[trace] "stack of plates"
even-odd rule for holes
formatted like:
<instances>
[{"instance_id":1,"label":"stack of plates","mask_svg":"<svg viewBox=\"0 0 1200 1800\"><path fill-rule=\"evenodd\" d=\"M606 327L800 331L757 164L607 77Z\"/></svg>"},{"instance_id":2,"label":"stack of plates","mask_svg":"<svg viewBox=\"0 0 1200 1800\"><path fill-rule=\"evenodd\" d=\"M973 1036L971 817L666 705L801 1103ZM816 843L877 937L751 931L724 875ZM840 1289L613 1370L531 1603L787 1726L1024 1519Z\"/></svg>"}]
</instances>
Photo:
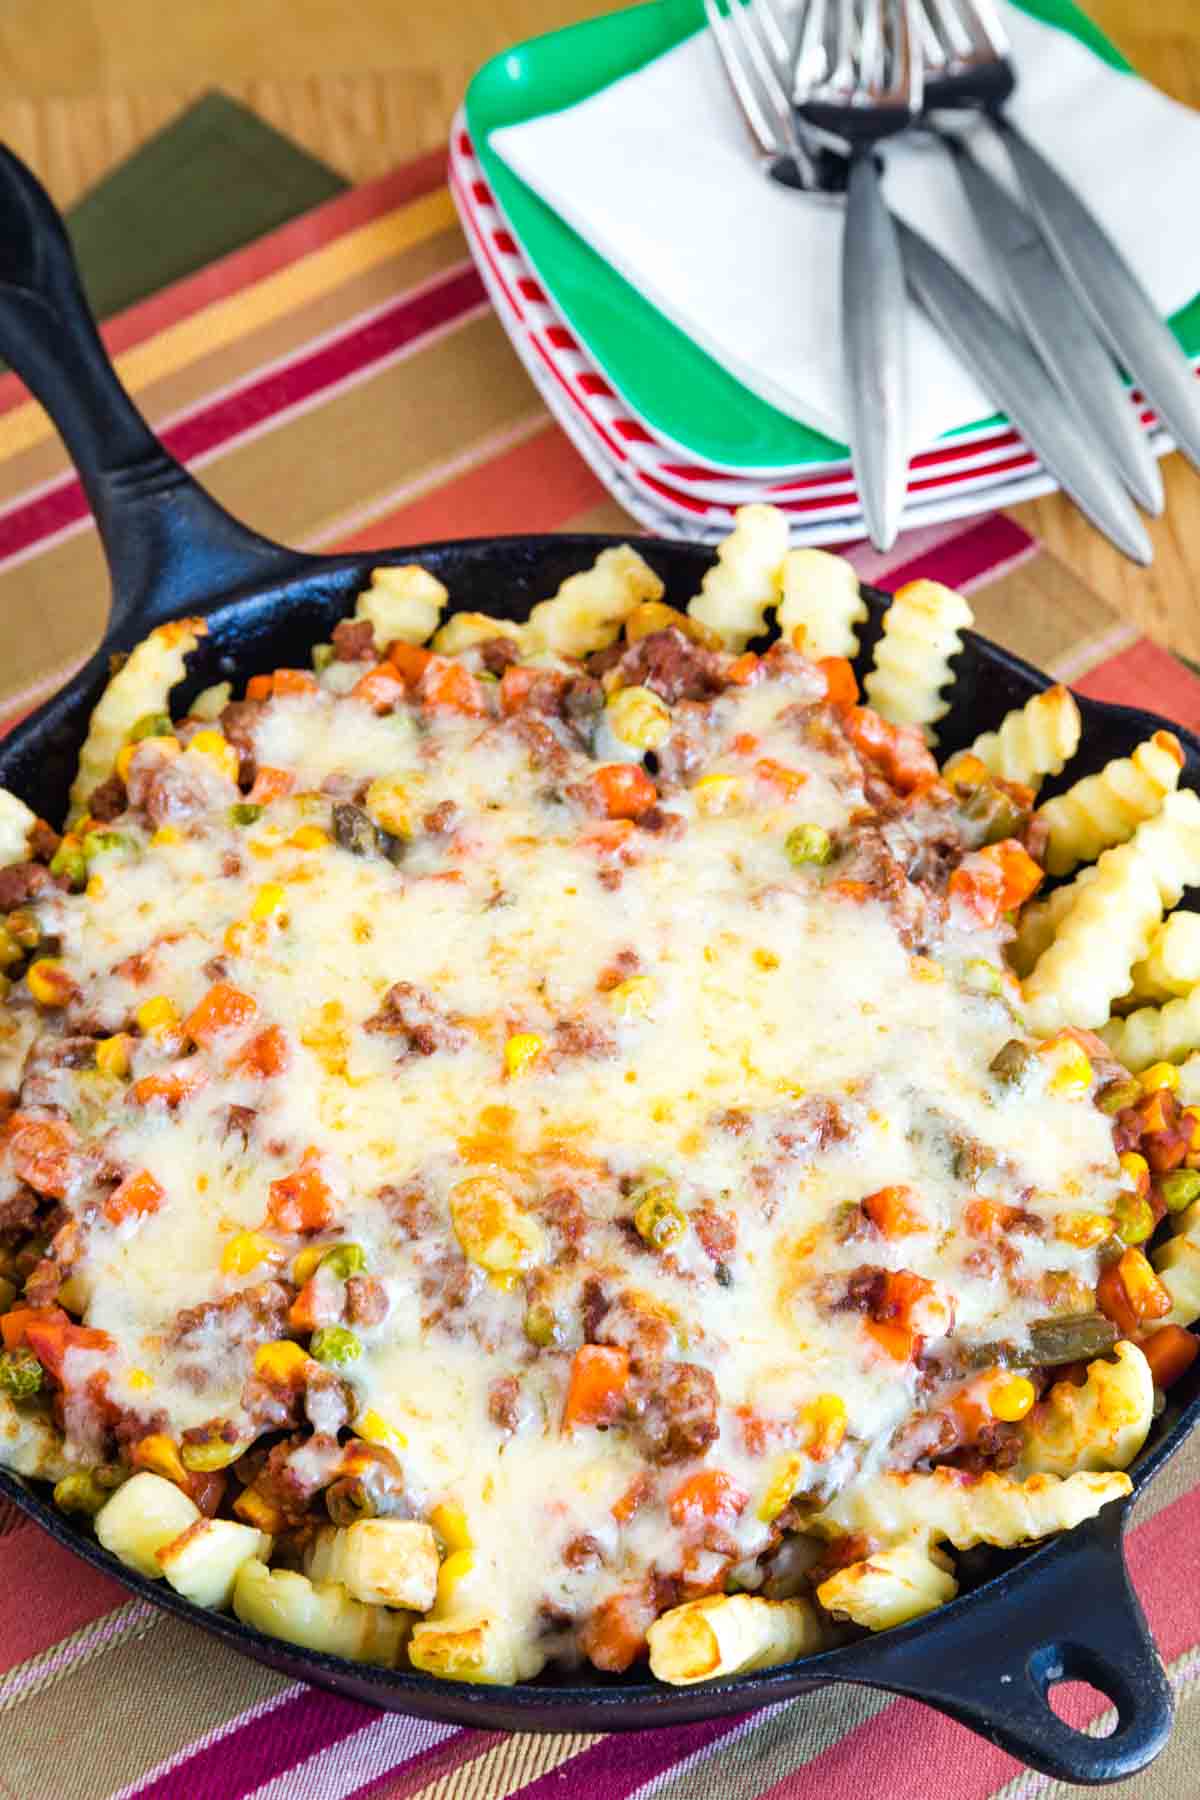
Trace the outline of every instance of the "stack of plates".
<instances>
[{"instance_id":1,"label":"stack of plates","mask_svg":"<svg viewBox=\"0 0 1200 1800\"><path fill-rule=\"evenodd\" d=\"M715 540L727 533L736 506L767 500L789 513L796 542L838 543L866 535L846 448L754 395L644 298L509 169L487 143L492 130L571 105L683 41L702 18L699 0L658 0L529 41L484 66L472 83L450 139L450 185L473 254L498 315L548 407L602 481L637 519L656 534ZM996 414L950 432L911 460L905 526L911 530L1050 492L1055 485L1008 421ZM1191 355L1200 351L1199 301L1173 320ZM1168 447L1151 414L1143 414L1157 450Z\"/></svg>"}]
</instances>

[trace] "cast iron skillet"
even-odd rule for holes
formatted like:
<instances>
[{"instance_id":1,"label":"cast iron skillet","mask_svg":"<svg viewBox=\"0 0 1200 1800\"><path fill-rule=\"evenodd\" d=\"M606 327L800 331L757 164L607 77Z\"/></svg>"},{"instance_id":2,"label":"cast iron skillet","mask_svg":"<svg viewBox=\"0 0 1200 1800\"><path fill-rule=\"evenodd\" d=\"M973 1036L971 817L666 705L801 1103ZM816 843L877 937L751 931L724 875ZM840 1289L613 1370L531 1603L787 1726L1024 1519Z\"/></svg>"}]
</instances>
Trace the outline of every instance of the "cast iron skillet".
<instances>
[{"instance_id":1,"label":"cast iron skillet","mask_svg":"<svg viewBox=\"0 0 1200 1800\"><path fill-rule=\"evenodd\" d=\"M1030 1553L969 1553L962 1596L921 1621L775 1670L685 1689L658 1686L640 1672L625 1678L553 1677L506 1688L488 1688L365 1667L284 1644L183 1599L127 1569L23 1482L0 1471L0 1491L70 1549L138 1594L281 1672L389 1709L478 1727L601 1732L693 1722L788 1699L833 1682L851 1682L917 1698L946 1712L1035 1767L1070 1782L1099 1783L1124 1778L1145 1766L1163 1747L1173 1718L1169 1686L1126 1574L1121 1542L1128 1506L1109 1505L1098 1518ZM192 661L184 698L213 681L299 663L351 608L373 565L416 558L445 582L456 606L521 617L612 540L597 536L528 536L438 543L367 556L312 557L275 545L232 519L166 454L119 385L90 318L60 219L39 184L15 157L0 149L0 347L47 409L71 452L99 527L115 590L104 642L79 674L0 744L0 780L51 821L61 817L88 716L106 681L110 654L128 649L162 620L206 614L211 632ZM1045 676L1003 650L968 632L942 743L956 747L1048 684ZM1084 700L1084 763L1091 768L1130 749L1161 721L1141 712ZM1136 1493L1165 1462L1200 1417L1200 1361L1173 1396L1132 1474ZM1086 1679L1115 1702L1120 1720L1112 1736L1096 1740L1062 1723L1046 1701L1052 1683ZM711 557L701 547L639 539L675 605L686 605ZM1190 783L1200 785L1200 742L1183 732ZM872 635L886 598L871 591Z\"/></svg>"}]
</instances>

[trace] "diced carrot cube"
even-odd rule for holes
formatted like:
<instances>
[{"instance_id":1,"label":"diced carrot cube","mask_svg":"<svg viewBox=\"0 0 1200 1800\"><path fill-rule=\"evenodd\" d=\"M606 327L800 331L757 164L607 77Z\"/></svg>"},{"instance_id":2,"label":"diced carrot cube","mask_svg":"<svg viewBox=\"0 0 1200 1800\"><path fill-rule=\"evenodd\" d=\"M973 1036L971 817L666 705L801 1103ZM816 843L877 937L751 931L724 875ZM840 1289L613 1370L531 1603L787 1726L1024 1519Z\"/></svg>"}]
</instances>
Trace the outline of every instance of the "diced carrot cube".
<instances>
[{"instance_id":1,"label":"diced carrot cube","mask_svg":"<svg viewBox=\"0 0 1200 1800\"><path fill-rule=\"evenodd\" d=\"M589 779L597 793L609 818L614 819L635 819L657 805L658 795L653 779L637 764L617 763L600 766Z\"/></svg>"},{"instance_id":2,"label":"diced carrot cube","mask_svg":"<svg viewBox=\"0 0 1200 1800\"><path fill-rule=\"evenodd\" d=\"M390 663L384 662L363 674L350 691L351 697L371 706L376 713L381 715L393 711L406 694L406 685L403 679Z\"/></svg>"},{"instance_id":3,"label":"diced carrot cube","mask_svg":"<svg viewBox=\"0 0 1200 1800\"><path fill-rule=\"evenodd\" d=\"M185 1030L196 1043L207 1047L220 1032L246 1027L256 1015L258 1008L254 999L225 982L217 982L207 992L185 1022Z\"/></svg>"},{"instance_id":4,"label":"diced carrot cube","mask_svg":"<svg viewBox=\"0 0 1200 1800\"><path fill-rule=\"evenodd\" d=\"M103 1211L112 1223L119 1224L134 1216L144 1216L158 1211L167 1197L161 1185L149 1171L143 1169L125 1178L113 1191L104 1203Z\"/></svg>"}]
</instances>

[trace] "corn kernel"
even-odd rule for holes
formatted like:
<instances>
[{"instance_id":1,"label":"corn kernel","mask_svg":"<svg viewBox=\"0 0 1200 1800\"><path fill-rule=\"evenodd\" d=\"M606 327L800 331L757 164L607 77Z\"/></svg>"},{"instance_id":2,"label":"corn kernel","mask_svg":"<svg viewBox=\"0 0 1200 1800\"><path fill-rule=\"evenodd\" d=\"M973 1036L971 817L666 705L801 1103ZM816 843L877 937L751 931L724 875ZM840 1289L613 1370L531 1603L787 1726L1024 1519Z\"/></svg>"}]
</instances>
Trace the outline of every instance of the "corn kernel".
<instances>
[{"instance_id":1,"label":"corn kernel","mask_svg":"<svg viewBox=\"0 0 1200 1800\"><path fill-rule=\"evenodd\" d=\"M328 1244L311 1244L298 1252L292 1263L291 1279L299 1287L303 1287L315 1273L328 1250Z\"/></svg>"},{"instance_id":2,"label":"corn kernel","mask_svg":"<svg viewBox=\"0 0 1200 1800\"><path fill-rule=\"evenodd\" d=\"M174 1002L169 997L160 995L146 1001L134 1011L136 1023L144 1035L158 1035L173 1029L180 1023L180 1013Z\"/></svg>"},{"instance_id":3,"label":"corn kernel","mask_svg":"<svg viewBox=\"0 0 1200 1800\"><path fill-rule=\"evenodd\" d=\"M127 1381L130 1388L140 1392L148 1391L154 1387L153 1377L144 1369L135 1367L128 1372Z\"/></svg>"},{"instance_id":4,"label":"corn kernel","mask_svg":"<svg viewBox=\"0 0 1200 1800\"><path fill-rule=\"evenodd\" d=\"M697 809L702 815L712 817L728 812L736 805L742 793L743 783L738 776L723 774L711 774L700 779L692 789Z\"/></svg>"},{"instance_id":5,"label":"corn kernel","mask_svg":"<svg viewBox=\"0 0 1200 1800\"><path fill-rule=\"evenodd\" d=\"M806 1433L806 1451L813 1460L825 1460L839 1448L846 1432L848 1420L846 1407L840 1396L833 1394L820 1394L803 1409L801 1417Z\"/></svg>"},{"instance_id":6,"label":"corn kernel","mask_svg":"<svg viewBox=\"0 0 1200 1800\"><path fill-rule=\"evenodd\" d=\"M1139 1248L1131 1247L1124 1251L1118 1265L1119 1275L1131 1308L1140 1319L1150 1319L1164 1316L1170 1309L1170 1297L1145 1255Z\"/></svg>"},{"instance_id":7,"label":"corn kernel","mask_svg":"<svg viewBox=\"0 0 1200 1800\"><path fill-rule=\"evenodd\" d=\"M504 1045L504 1057L506 1072L511 1079L521 1074L536 1061L544 1047L544 1040L540 1035L532 1033L519 1033L509 1037Z\"/></svg>"},{"instance_id":8,"label":"corn kernel","mask_svg":"<svg viewBox=\"0 0 1200 1800\"><path fill-rule=\"evenodd\" d=\"M621 983L609 992L609 1001L620 1018L644 1017L650 1010L655 996L655 984L649 977L633 977Z\"/></svg>"},{"instance_id":9,"label":"corn kernel","mask_svg":"<svg viewBox=\"0 0 1200 1800\"><path fill-rule=\"evenodd\" d=\"M236 786L238 782L240 765L238 752L222 733L215 730L202 730L192 737L188 746L190 752L207 757L227 780Z\"/></svg>"},{"instance_id":10,"label":"corn kernel","mask_svg":"<svg viewBox=\"0 0 1200 1800\"><path fill-rule=\"evenodd\" d=\"M244 1231L232 1236L223 1249L221 1257L221 1270L227 1274L246 1275L262 1264L279 1258L281 1254L279 1247L273 1240L258 1232Z\"/></svg>"},{"instance_id":11,"label":"corn kernel","mask_svg":"<svg viewBox=\"0 0 1200 1800\"><path fill-rule=\"evenodd\" d=\"M184 840L183 834L177 827L170 825L163 825L156 830L150 840L151 847L167 847L181 844Z\"/></svg>"},{"instance_id":12,"label":"corn kernel","mask_svg":"<svg viewBox=\"0 0 1200 1800\"><path fill-rule=\"evenodd\" d=\"M1137 1078L1141 1091L1146 1094L1163 1089L1173 1092L1178 1089L1180 1081L1180 1072L1178 1067L1171 1063L1163 1061L1154 1064L1143 1071Z\"/></svg>"},{"instance_id":13,"label":"corn kernel","mask_svg":"<svg viewBox=\"0 0 1200 1800\"><path fill-rule=\"evenodd\" d=\"M106 891L106 885L102 877L98 874L90 877L85 888L86 897L93 900L101 898Z\"/></svg>"},{"instance_id":14,"label":"corn kernel","mask_svg":"<svg viewBox=\"0 0 1200 1800\"><path fill-rule=\"evenodd\" d=\"M541 1258L546 1244L537 1221L521 1209L502 1183L491 1176L474 1176L457 1183L449 1195L451 1222L457 1241L465 1256L494 1277L517 1277Z\"/></svg>"},{"instance_id":15,"label":"corn kernel","mask_svg":"<svg viewBox=\"0 0 1200 1800\"><path fill-rule=\"evenodd\" d=\"M62 1007L71 997L74 986L61 960L52 958L42 958L32 964L27 971L26 980L30 994L39 1005L49 1008Z\"/></svg>"},{"instance_id":16,"label":"corn kernel","mask_svg":"<svg viewBox=\"0 0 1200 1800\"><path fill-rule=\"evenodd\" d=\"M307 1369L310 1359L300 1345L291 1340L282 1339L263 1344L256 1350L254 1358L254 1372L267 1379L289 1384L297 1380Z\"/></svg>"},{"instance_id":17,"label":"corn kernel","mask_svg":"<svg viewBox=\"0 0 1200 1800\"><path fill-rule=\"evenodd\" d=\"M472 1549L473 1541L465 1511L457 1502L443 1502L434 1508L429 1515L429 1522L446 1547L448 1553Z\"/></svg>"},{"instance_id":18,"label":"corn kernel","mask_svg":"<svg viewBox=\"0 0 1200 1800\"><path fill-rule=\"evenodd\" d=\"M244 1489L233 1502L233 1512L244 1522L273 1536L283 1531L287 1524L287 1518L280 1508L256 1490L252 1485Z\"/></svg>"},{"instance_id":19,"label":"corn kernel","mask_svg":"<svg viewBox=\"0 0 1200 1800\"><path fill-rule=\"evenodd\" d=\"M399 781L377 778L369 785L364 800L365 809L379 826L393 836L404 838L412 836L412 807L408 790Z\"/></svg>"},{"instance_id":20,"label":"corn kernel","mask_svg":"<svg viewBox=\"0 0 1200 1800\"><path fill-rule=\"evenodd\" d=\"M1055 1235L1058 1240L1080 1248L1093 1248L1106 1241L1112 1236L1114 1228L1113 1221L1108 1215L1091 1212L1074 1212L1059 1214L1055 1222Z\"/></svg>"},{"instance_id":21,"label":"corn kernel","mask_svg":"<svg viewBox=\"0 0 1200 1800\"><path fill-rule=\"evenodd\" d=\"M619 690L610 698L606 711L606 722L614 735L623 743L643 751L658 749L671 734L672 722L670 710L660 697L644 686L629 686Z\"/></svg>"},{"instance_id":22,"label":"corn kernel","mask_svg":"<svg viewBox=\"0 0 1200 1800\"><path fill-rule=\"evenodd\" d=\"M799 1452L791 1452L777 1459L772 1476L757 1509L757 1515L760 1521L768 1524L775 1519L789 1503L801 1480L805 1459Z\"/></svg>"},{"instance_id":23,"label":"corn kernel","mask_svg":"<svg viewBox=\"0 0 1200 1800\"><path fill-rule=\"evenodd\" d=\"M119 1033L97 1042L95 1053L96 1066L103 1073L114 1078L123 1078L129 1073L131 1039L127 1034Z\"/></svg>"},{"instance_id":24,"label":"corn kernel","mask_svg":"<svg viewBox=\"0 0 1200 1800\"><path fill-rule=\"evenodd\" d=\"M115 772L123 783L127 782L133 758L139 748L141 743L124 745L115 758Z\"/></svg>"},{"instance_id":25,"label":"corn kernel","mask_svg":"<svg viewBox=\"0 0 1200 1800\"><path fill-rule=\"evenodd\" d=\"M328 845L332 841L328 833L318 826L309 824L299 827L287 841L293 847L306 850L316 850Z\"/></svg>"},{"instance_id":26,"label":"corn kernel","mask_svg":"<svg viewBox=\"0 0 1200 1800\"><path fill-rule=\"evenodd\" d=\"M1015 1423L1026 1417L1036 1402L1036 1391L1031 1380L1022 1376L1009 1376L993 1383L988 1394L988 1402L994 1417L1004 1422Z\"/></svg>"},{"instance_id":27,"label":"corn kernel","mask_svg":"<svg viewBox=\"0 0 1200 1800\"><path fill-rule=\"evenodd\" d=\"M367 1409L355 1417L353 1429L358 1436L367 1441L395 1451L406 1447L407 1440L403 1433L391 1425L375 1409Z\"/></svg>"},{"instance_id":28,"label":"corn kernel","mask_svg":"<svg viewBox=\"0 0 1200 1800\"><path fill-rule=\"evenodd\" d=\"M1150 1181L1149 1166L1146 1159L1137 1152L1127 1151L1120 1155L1119 1164L1126 1177L1126 1185L1141 1197L1149 1191Z\"/></svg>"},{"instance_id":29,"label":"corn kernel","mask_svg":"<svg viewBox=\"0 0 1200 1800\"><path fill-rule=\"evenodd\" d=\"M187 1483L187 1472L180 1458L178 1449L173 1439L164 1433L154 1433L138 1441L133 1454L133 1459L140 1468L147 1469L181 1486Z\"/></svg>"},{"instance_id":30,"label":"corn kernel","mask_svg":"<svg viewBox=\"0 0 1200 1800\"><path fill-rule=\"evenodd\" d=\"M119 752L115 760L115 771L123 782L127 783L131 764L136 754L147 744L152 745L160 752L163 758L169 758L179 754L182 747L174 736L157 736L126 744ZM75 829L80 836L84 835L85 826L82 821L77 824Z\"/></svg>"},{"instance_id":31,"label":"corn kernel","mask_svg":"<svg viewBox=\"0 0 1200 1800\"><path fill-rule=\"evenodd\" d=\"M1051 1039L1041 1045L1038 1053L1051 1065L1048 1086L1051 1092L1060 1094L1083 1093L1090 1088L1094 1073L1092 1065L1084 1050L1070 1037L1063 1035Z\"/></svg>"},{"instance_id":32,"label":"corn kernel","mask_svg":"<svg viewBox=\"0 0 1200 1800\"><path fill-rule=\"evenodd\" d=\"M279 883L267 883L258 889L250 908L250 918L255 921L262 921L269 917L283 905L285 898L285 889Z\"/></svg>"},{"instance_id":33,"label":"corn kernel","mask_svg":"<svg viewBox=\"0 0 1200 1800\"><path fill-rule=\"evenodd\" d=\"M444 1612L449 1609L455 1591L465 1577L469 1575L475 1566L474 1552L468 1548L452 1552L441 1565L438 1573L436 1603L437 1610Z\"/></svg>"}]
</instances>

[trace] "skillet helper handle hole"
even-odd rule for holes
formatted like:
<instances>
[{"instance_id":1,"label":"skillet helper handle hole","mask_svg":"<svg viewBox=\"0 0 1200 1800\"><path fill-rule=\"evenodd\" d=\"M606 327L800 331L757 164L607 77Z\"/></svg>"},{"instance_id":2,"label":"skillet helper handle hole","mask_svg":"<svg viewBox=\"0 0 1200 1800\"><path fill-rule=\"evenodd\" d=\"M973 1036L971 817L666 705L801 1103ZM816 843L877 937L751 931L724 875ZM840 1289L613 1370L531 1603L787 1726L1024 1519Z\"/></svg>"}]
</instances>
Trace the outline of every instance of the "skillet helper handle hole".
<instances>
[{"instance_id":1,"label":"skillet helper handle hole","mask_svg":"<svg viewBox=\"0 0 1200 1800\"><path fill-rule=\"evenodd\" d=\"M121 384L92 318L63 221L35 175L10 151L0 145L0 351L46 409L75 464L97 522L112 576L114 603L105 648L127 647L166 618L207 610L234 587L297 574L308 559L280 547L242 526L200 488L160 443Z\"/></svg>"},{"instance_id":2,"label":"skillet helper handle hole","mask_svg":"<svg viewBox=\"0 0 1200 1800\"><path fill-rule=\"evenodd\" d=\"M1122 1507L1111 1506L1055 1543L1049 1551L1014 1567L987 1591L965 1598L911 1630L883 1634L862 1648L862 1679L869 1685L920 1699L953 1717L1030 1766L1058 1780L1088 1785L1126 1779L1148 1765L1167 1742L1173 1718L1172 1691L1126 1570L1121 1545ZM1055 1712L1050 1691L1063 1681L1087 1681L1117 1709L1116 1728L1103 1737L1074 1728Z\"/></svg>"}]
</instances>

